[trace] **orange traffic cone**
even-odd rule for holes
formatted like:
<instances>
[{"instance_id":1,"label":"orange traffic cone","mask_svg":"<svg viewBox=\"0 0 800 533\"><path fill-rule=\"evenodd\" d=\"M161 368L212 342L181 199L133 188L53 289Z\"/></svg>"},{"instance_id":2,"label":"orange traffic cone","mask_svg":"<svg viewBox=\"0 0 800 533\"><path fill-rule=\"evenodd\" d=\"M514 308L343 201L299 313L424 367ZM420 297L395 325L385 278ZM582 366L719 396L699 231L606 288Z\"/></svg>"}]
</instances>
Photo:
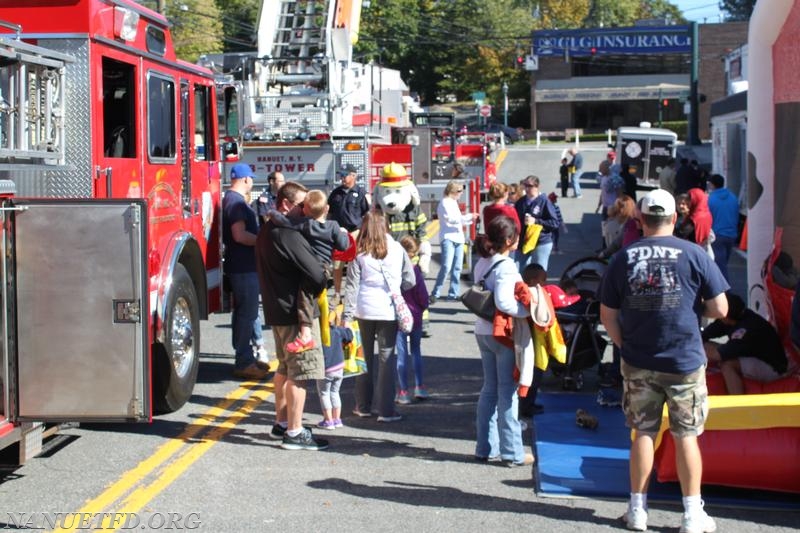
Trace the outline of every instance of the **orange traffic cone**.
<instances>
[{"instance_id":1,"label":"orange traffic cone","mask_svg":"<svg viewBox=\"0 0 800 533\"><path fill-rule=\"evenodd\" d=\"M748 228L747 218L744 224L740 241L739 245L739 249L743 251L747 251Z\"/></svg>"}]
</instances>

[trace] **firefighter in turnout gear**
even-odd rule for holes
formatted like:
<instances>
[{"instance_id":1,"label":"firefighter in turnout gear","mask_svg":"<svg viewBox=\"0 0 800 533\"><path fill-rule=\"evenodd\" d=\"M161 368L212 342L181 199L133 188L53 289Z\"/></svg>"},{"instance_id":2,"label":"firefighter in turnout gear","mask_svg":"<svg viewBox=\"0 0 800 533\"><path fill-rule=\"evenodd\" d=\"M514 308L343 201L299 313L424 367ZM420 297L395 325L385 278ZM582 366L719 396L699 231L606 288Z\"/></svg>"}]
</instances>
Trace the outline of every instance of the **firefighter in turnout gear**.
<instances>
[{"instance_id":1,"label":"firefighter in turnout gear","mask_svg":"<svg viewBox=\"0 0 800 533\"><path fill-rule=\"evenodd\" d=\"M381 173L381 181L375 186L372 196L374 205L383 212L388 222L390 233L394 239L399 241L404 235L410 235L416 238L419 243L419 252L416 259L423 274L429 273L432 250L427 234L428 219L420 206L420 194L404 166L396 163L391 163L384 166ZM428 336L429 325L427 309L423 315L423 335Z\"/></svg>"}]
</instances>

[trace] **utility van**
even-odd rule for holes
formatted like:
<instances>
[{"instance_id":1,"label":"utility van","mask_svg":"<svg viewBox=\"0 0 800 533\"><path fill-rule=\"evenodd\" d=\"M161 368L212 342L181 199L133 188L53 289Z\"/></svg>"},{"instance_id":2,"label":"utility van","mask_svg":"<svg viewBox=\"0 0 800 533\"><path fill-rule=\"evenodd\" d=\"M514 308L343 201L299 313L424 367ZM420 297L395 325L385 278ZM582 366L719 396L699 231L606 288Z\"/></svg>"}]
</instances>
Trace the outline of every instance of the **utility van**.
<instances>
[{"instance_id":1,"label":"utility van","mask_svg":"<svg viewBox=\"0 0 800 533\"><path fill-rule=\"evenodd\" d=\"M616 144L610 144L616 154L616 162L622 165L633 165L631 170L637 177L637 183L640 188L651 189L659 186L659 173L668 163L670 159L675 159L677 146L677 133L667 129L649 127L649 123L643 123L638 127L621 127L617 129L616 138Z\"/></svg>"}]
</instances>

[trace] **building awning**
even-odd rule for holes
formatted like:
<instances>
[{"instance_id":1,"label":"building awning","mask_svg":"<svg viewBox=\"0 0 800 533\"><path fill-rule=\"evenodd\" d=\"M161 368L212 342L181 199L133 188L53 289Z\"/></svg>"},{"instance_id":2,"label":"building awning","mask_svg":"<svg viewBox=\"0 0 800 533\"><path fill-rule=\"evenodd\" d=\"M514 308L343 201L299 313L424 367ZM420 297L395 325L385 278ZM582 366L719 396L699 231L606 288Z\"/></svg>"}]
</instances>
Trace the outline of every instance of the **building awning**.
<instances>
[{"instance_id":1,"label":"building awning","mask_svg":"<svg viewBox=\"0 0 800 533\"><path fill-rule=\"evenodd\" d=\"M689 94L689 80L687 75L669 75L665 76L611 76L574 78L555 80L538 80L535 91L536 103L587 101L647 100L687 98Z\"/></svg>"}]
</instances>

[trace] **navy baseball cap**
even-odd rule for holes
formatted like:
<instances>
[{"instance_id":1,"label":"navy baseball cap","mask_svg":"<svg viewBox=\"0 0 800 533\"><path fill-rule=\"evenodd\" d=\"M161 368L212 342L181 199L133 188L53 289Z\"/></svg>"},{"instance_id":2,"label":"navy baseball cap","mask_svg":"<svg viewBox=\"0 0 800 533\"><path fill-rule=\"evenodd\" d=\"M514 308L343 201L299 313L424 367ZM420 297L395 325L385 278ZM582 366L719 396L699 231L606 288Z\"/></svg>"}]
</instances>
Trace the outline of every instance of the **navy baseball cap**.
<instances>
[{"instance_id":1,"label":"navy baseball cap","mask_svg":"<svg viewBox=\"0 0 800 533\"><path fill-rule=\"evenodd\" d=\"M351 173L356 173L357 175L357 170L355 166L351 164L345 164L339 169L338 174L338 175L342 177L347 175Z\"/></svg>"},{"instance_id":2,"label":"navy baseball cap","mask_svg":"<svg viewBox=\"0 0 800 533\"><path fill-rule=\"evenodd\" d=\"M245 163L238 163L232 167L230 177L232 180L236 179L240 179L248 177L256 177L249 165Z\"/></svg>"}]
</instances>

